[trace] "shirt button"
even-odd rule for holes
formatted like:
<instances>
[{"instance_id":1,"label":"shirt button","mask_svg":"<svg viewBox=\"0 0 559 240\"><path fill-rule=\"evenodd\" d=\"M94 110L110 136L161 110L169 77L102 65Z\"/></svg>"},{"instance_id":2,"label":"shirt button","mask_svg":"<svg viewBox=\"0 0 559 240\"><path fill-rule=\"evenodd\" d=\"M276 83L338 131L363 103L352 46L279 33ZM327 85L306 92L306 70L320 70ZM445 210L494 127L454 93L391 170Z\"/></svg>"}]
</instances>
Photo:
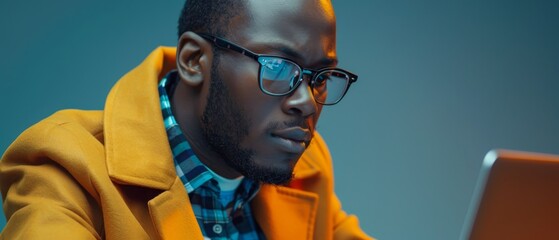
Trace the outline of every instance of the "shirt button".
<instances>
[{"instance_id":1,"label":"shirt button","mask_svg":"<svg viewBox=\"0 0 559 240\"><path fill-rule=\"evenodd\" d=\"M223 230L221 225L220 224L216 224L214 225L212 230L215 232L213 233L220 234L222 231Z\"/></svg>"}]
</instances>

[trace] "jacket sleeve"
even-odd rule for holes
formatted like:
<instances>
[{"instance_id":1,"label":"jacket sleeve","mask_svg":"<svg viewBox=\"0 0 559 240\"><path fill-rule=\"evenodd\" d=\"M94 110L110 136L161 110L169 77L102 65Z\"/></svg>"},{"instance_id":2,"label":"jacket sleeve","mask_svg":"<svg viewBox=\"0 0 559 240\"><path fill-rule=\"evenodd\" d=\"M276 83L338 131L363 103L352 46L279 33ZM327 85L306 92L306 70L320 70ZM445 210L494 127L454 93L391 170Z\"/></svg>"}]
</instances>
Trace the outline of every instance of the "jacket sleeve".
<instances>
[{"instance_id":1,"label":"jacket sleeve","mask_svg":"<svg viewBox=\"0 0 559 240\"><path fill-rule=\"evenodd\" d=\"M7 219L7 224L1 234L0 239L102 239L102 217L96 201L88 191L92 190L86 171L75 171L86 167L84 162L56 161L60 159L80 158L79 153L62 151L66 149L79 148L81 143L74 138L72 133L65 124L43 121L22 133L14 143L7 149L0 163L0 186L4 201L3 206Z\"/></svg>"}]
</instances>

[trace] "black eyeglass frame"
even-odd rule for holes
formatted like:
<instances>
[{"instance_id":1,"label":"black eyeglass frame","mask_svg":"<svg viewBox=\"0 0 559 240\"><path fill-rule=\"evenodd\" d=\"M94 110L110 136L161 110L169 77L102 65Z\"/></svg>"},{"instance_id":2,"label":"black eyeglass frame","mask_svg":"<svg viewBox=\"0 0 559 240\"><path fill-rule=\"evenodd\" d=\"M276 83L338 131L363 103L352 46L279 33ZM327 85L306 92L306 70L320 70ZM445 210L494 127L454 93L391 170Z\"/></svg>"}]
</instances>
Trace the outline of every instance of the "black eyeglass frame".
<instances>
[{"instance_id":1,"label":"black eyeglass frame","mask_svg":"<svg viewBox=\"0 0 559 240\"><path fill-rule=\"evenodd\" d=\"M313 99L318 103L324 105L334 105L341 101L344 97L352 84L357 81L358 76L344 69L328 67L315 70L301 67L301 65L291 59L275 55L259 54L253 52L241 46L223 38L204 33L195 33L203 38L211 42L217 47L225 49L229 49L242 54L253 59L259 64L258 75L259 87L262 92L272 96L286 96L296 90L304 79L304 75L311 76L309 85L313 90L317 76L327 71L338 71L348 75L348 82L342 95L334 103L323 103L317 100L313 93ZM295 64L302 71L299 78L290 90L284 93L273 93L263 88L260 74L262 70L263 64L258 59L261 57L272 57L286 60Z\"/></svg>"}]
</instances>

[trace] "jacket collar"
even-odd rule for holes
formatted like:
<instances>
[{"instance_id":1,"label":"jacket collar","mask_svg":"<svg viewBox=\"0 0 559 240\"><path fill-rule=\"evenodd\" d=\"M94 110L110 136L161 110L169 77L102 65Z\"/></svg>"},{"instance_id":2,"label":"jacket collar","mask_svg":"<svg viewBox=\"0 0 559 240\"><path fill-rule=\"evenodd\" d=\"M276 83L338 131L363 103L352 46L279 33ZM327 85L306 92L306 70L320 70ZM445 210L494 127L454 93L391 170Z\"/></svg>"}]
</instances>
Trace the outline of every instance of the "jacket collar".
<instances>
[{"instance_id":1,"label":"jacket collar","mask_svg":"<svg viewBox=\"0 0 559 240\"><path fill-rule=\"evenodd\" d=\"M110 92L105 104L104 125L105 143L108 172L112 180L121 184L136 185L162 190L166 190L170 188L176 178L176 174L168 141L162 117L157 86L158 82L166 73L175 68L175 48L160 47L155 50L137 67L120 79Z\"/></svg>"}]
</instances>

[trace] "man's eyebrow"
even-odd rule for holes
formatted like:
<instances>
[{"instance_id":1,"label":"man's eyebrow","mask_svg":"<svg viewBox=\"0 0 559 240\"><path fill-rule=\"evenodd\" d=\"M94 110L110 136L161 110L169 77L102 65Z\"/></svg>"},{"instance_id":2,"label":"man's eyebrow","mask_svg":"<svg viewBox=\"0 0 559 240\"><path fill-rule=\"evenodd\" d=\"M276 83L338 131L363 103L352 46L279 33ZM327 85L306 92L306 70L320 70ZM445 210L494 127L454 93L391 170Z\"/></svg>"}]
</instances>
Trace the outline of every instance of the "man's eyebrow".
<instances>
[{"instance_id":1,"label":"man's eyebrow","mask_svg":"<svg viewBox=\"0 0 559 240\"><path fill-rule=\"evenodd\" d=\"M305 58L304 57L296 51L286 46L280 45L270 45L269 47L284 54L288 58L300 61ZM319 66L336 66L338 62L337 58L322 58L318 63Z\"/></svg>"}]
</instances>

